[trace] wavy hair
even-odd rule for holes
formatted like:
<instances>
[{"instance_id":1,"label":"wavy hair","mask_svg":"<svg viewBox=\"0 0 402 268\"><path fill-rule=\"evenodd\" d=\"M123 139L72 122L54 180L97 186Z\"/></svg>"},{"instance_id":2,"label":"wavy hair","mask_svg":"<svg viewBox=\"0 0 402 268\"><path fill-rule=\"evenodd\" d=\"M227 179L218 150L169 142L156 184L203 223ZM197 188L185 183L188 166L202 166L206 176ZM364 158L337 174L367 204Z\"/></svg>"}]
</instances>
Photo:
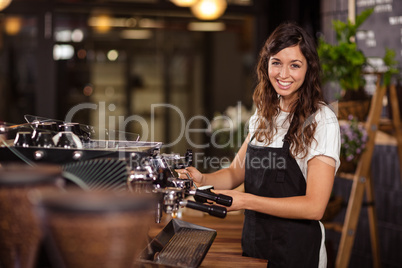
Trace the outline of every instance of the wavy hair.
<instances>
[{"instance_id":1,"label":"wavy hair","mask_svg":"<svg viewBox=\"0 0 402 268\"><path fill-rule=\"evenodd\" d=\"M323 103L321 87L321 69L314 39L303 29L294 23L287 22L278 26L266 41L260 52L257 70L258 83L254 92L253 97L254 102L258 110L257 130L255 136L258 141L272 142L273 138L277 131L277 127L274 120L279 113L279 97L269 79L268 72L268 64L271 57L287 47L299 46L302 53L306 59L308 64L307 70L303 84L297 91L297 97L294 103L290 106L291 110L288 120L292 118L287 138L290 144L290 153L294 156L299 155L302 157L306 157L308 147L313 141L316 127L316 123L311 121L309 117L313 115L319 108L320 103Z\"/></svg>"}]
</instances>

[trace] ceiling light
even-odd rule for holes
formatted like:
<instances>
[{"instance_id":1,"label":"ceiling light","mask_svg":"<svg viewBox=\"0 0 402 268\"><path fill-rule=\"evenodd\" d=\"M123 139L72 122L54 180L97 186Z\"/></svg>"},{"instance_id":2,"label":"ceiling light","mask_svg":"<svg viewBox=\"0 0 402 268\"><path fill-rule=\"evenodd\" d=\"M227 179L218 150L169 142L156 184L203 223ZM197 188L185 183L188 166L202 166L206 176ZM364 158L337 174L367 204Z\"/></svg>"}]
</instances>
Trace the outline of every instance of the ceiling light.
<instances>
[{"instance_id":1,"label":"ceiling light","mask_svg":"<svg viewBox=\"0 0 402 268\"><path fill-rule=\"evenodd\" d=\"M100 15L98 16L94 16L89 18L88 25L93 27L99 32L103 33L107 32L111 29L112 25L112 18L108 15Z\"/></svg>"},{"instance_id":2,"label":"ceiling light","mask_svg":"<svg viewBox=\"0 0 402 268\"><path fill-rule=\"evenodd\" d=\"M171 2L173 2L176 6L185 7L189 7L195 4L198 0L171 0Z\"/></svg>"},{"instance_id":3,"label":"ceiling light","mask_svg":"<svg viewBox=\"0 0 402 268\"><path fill-rule=\"evenodd\" d=\"M191 10L194 15L199 19L204 20L213 20L219 18L225 12L227 5L227 4L226 0L199 0L197 3L192 6L191 5Z\"/></svg>"},{"instance_id":4,"label":"ceiling light","mask_svg":"<svg viewBox=\"0 0 402 268\"><path fill-rule=\"evenodd\" d=\"M10 4L12 0L0 0L0 10L2 10L6 8Z\"/></svg>"},{"instance_id":5,"label":"ceiling light","mask_svg":"<svg viewBox=\"0 0 402 268\"><path fill-rule=\"evenodd\" d=\"M10 16L5 18L5 32L9 35L16 35L20 32L22 25L22 18L18 16Z\"/></svg>"}]
</instances>

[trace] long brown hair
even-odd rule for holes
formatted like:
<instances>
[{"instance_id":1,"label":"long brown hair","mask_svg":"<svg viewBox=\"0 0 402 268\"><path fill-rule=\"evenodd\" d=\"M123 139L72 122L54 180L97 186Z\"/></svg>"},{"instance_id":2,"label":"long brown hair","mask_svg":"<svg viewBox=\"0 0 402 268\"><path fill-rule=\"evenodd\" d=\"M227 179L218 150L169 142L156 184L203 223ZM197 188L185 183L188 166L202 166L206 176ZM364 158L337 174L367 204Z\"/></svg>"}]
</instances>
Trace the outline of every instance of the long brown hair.
<instances>
[{"instance_id":1,"label":"long brown hair","mask_svg":"<svg viewBox=\"0 0 402 268\"><path fill-rule=\"evenodd\" d=\"M319 109L319 104L323 102L320 79L321 69L314 39L303 29L294 23L286 22L277 27L267 40L260 52L257 68L258 84L254 92L253 97L254 102L258 110L258 119L257 123L258 127L255 136L258 141L272 142L273 138L277 131L277 127L274 122L275 118L279 113L279 98L274 88L270 82L268 74L268 64L271 57L285 48L299 45L301 51L307 61L308 65L306 75L303 84L297 91L298 96L295 101L291 106L291 111L288 119L292 118L292 122L289 129L289 133L287 137L290 144L290 151L293 156L301 154L303 158L307 153L307 148L313 141L316 127L316 123L307 120Z\"/></svg>"}]
</instances>

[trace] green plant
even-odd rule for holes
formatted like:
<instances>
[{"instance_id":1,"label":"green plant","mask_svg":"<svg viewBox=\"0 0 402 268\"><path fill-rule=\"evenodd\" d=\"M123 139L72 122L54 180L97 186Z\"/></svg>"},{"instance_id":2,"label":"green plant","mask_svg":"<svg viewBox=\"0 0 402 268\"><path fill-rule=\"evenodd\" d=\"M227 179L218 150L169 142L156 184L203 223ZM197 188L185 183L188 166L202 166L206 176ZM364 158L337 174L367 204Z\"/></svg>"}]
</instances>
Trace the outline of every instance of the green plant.
<instances>
[{"instance_id":1,"label":"green plant","mask_svg":"<svg viewBox=\"0 0 402 268\"><path fill-rule=\"evenodd\" d=\"M384 73L383 80L384 85L388 86L389 85L391 84L391 79L393 75L398 74L399 74L399 71L397 67L398 63L398 62L396 59L395 61L396 53L393 49L386 48L386 50L385 54L383 58L384 65L387 67L387 71Z\"/></svg>"},{"instance_id":2,"label":"green plant","mask_svg":"<svg viewBox=\"0 0 402 268\"><path fill-rule=\"evenodd\" d=\"M356 22L352 23L349 19L346 23L339 20L333 20L333 27L336 33L336 38L337 44L332 44L328 43L322 38L319 39L318 48L318 52L323 72L323 82L338 81L343 90L352 90L356 91L365 85L365 81L362 75L363 68L367 63L367 59L363 52L358 49L357 45L354 41L354 37L361 24L371 15L374 10L373 8L365 10L356 16Z\"/></svg>"}]
</instances>

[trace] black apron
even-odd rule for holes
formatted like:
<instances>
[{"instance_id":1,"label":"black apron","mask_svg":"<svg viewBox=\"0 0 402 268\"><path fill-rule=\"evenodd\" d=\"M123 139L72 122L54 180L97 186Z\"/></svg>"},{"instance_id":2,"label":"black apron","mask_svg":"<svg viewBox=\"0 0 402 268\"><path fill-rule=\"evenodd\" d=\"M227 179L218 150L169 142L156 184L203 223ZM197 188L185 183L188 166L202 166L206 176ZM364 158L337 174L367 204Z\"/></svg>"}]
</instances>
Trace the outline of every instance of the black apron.
<instances>
[{"instance_id":1,"label":"black apron","mask_svg":"<svg viewBox=\"0 0 402 268\"><path fill-rule=\"evenodd\" d=\"M318 267L322 235L320 226L318 221L314 220L296 220L277 217L249 210L246 210L242 236L242 248L244 256L267 259L269 268L282 267L290 268L291 267ZM296 161L289 153L289 143L285 138L283 148L275 148L256 146L249 143L246 155L245 186L245 192L260 196L269 197L281 197L300 196L306 194L306 181Z\"/></svg>"}]
</instances>

